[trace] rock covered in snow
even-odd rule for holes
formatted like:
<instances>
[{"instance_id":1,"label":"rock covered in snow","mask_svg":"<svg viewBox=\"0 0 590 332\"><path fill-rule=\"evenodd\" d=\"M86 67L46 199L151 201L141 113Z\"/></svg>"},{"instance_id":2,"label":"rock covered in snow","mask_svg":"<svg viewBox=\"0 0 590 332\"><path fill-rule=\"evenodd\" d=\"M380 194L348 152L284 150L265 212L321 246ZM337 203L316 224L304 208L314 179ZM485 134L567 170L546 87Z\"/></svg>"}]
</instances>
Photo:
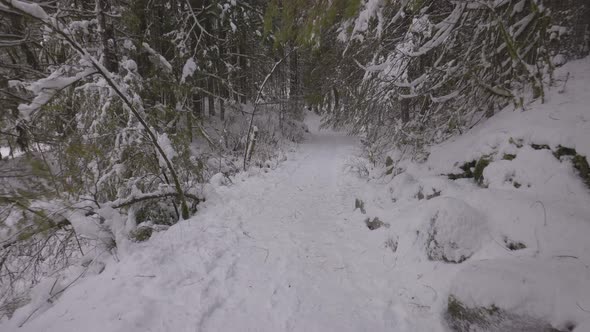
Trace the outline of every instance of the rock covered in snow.
<instances>
[{"instance_id":1,"label":"rock covered in snow","mask_svg":"<svg viewBox=\"0 0 590 332\"><path fill-rule=\"evenodd\" d=\"M470 257L480 248L485 236L488 232L485 216L477 210L462 200L450 197L440 197L431 200L426 206L427 211L426 232L426 251L429 259L455 263L461 263Z\"/></svg>"}]
</instances>

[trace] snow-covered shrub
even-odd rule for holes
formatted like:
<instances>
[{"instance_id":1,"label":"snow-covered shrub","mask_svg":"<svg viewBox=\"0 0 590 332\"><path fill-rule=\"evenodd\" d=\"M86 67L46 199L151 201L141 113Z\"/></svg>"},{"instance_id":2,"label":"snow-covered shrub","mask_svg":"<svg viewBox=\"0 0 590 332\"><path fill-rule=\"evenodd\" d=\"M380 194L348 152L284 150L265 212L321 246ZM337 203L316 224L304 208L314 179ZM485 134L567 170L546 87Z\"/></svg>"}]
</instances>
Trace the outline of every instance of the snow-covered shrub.
<instances>
[{"instance_id":1,"label":"snow-covered shrub","mask_svg":"<svg viewBox=\"0 0 590 332\"><path fill-rule=\"evenodd\" d=\"M396 146L404 148L418 161L427 158L427 147L464 132L473 125L509 104L521 108L532 99L544 99L545 93L552 77L553 65L548 53L551 13L540 1L526 0L467 2L446 1L397 1L386 4L381 1L361 1L354 14L344 18L334 42L342 43L343 53L338 60L350 65L338 64L339 71L327 72L338 83L325 92L325 100L330 101L329 105L322 104L326 110L327 124L351 126L353 132L366 136L368 141L379 150L384 146ZM396 40L385 44L383 40Z\"/></svg>"},{"instance_id":2,"label":"snow-covered shrub","mask_svg":"<svg viewBox=\"0 0 590 332\"><path fill-rule=\"evenodd\" d=\"M367 160L363 158L350 158L347 162L345 166L345 169L352 174L353 174L360 178L368 178L370 174L370 169L371 167Z\"/></svg>"}]
</instances>

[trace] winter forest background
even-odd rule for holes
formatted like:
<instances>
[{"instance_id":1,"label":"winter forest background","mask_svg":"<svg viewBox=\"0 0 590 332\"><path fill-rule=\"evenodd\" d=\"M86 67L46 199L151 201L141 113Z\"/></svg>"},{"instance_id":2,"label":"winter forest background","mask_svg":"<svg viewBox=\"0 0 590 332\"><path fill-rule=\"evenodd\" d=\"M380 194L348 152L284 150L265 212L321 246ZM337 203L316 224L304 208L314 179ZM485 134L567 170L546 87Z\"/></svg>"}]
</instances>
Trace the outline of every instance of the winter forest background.
<instances>
[{"instance_id":1,"label":"winter forest background","mask_svg":"<svg viewBox=\"0 0 590 332\"><path fill-rule=\"evenodd\" d=\"M30 289L46 277L80 263L93 267L88 252L108 253L115 257L122 242L142 242L152 235L194 215L209 198L203 186L212 180L230 182L233 175L251 169L273 169L286 159L289 148L303 141L308 130L303 121L307 113L321 114L324 128L339 128L362 138L363 156L371 165L385 167L384 177L396 177L404 160L421 163L429 157L429 147L460 135L491 118L507 106L520 111L532 102L544 102L549 91L566 86L568 79L556 79L555 68L589 54L590 5L584 0L221 0L58 0L50 1L0 0L0 318L9 319L16 309L31 301ZM588 172L580 158L578 168L582 175Z\"/></svg>"}]
</instances>

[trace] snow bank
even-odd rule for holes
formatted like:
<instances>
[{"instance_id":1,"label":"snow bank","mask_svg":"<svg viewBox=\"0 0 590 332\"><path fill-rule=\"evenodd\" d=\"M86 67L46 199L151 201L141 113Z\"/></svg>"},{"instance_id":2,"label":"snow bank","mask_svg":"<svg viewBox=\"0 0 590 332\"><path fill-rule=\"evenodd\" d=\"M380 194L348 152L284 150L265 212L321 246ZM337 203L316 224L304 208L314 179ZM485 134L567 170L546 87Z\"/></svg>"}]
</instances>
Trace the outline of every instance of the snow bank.
<instances>
[{"instance_id":1,"label":"snow bank","mask_svg":"<svg viewBox=\"0 0 590 332\"><path fill-rule=\"evenodd\" d=\"M451 295L468 307L496 307L514 314L546 321L556 328L564 331L569 330L568 326L576 326L588 318L588 313L583 310L590 307L590 274L587 267L574 257L558 257L553 259L533 259L529 258L484 260L472 262L459 271L451 287Z\"/></svg>"},{"instance_id":2,"label":"snow bank","mask_svg":"<svg viewBox=\"0 0 590 332\"><path fill-rule=\"evenodd\" d=\"M476 160L485 155L497 154L510 153L510 149L515 149L509 141L518 142L523 145L535 144L540 145L547 144L553 151L559 146L574 148L581 155L590 156L590 112L588 107L590 92L590 58L570 62L556 71L557 86L547 94L547 100L544 104L539 101L527 106L525 110L516 110L510 106L471 130L465 135L457 137L432 148L428 161L428 165L440 173L447 173L455 171L460 162Z\"/></svg>"}]
</instances>

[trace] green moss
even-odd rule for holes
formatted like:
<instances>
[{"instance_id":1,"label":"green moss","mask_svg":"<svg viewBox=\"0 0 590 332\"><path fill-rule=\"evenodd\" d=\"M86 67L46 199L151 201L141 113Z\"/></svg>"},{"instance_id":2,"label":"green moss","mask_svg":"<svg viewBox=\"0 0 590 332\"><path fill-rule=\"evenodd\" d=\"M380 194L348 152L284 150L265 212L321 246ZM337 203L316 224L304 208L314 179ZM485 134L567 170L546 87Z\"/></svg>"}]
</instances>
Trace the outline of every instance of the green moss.
<instances>
[{"instance_id":1,"label":"green moss","mask_svg":"<svg viewBox=\"0 0 590 332\"><path fill-rule=\"evenodd\" d=\"M575 149L566 147L564 147L560 145L554 153L554 156L558 159L559 159L563 156L574 156L577 154Z\"/></svg>"},{"instance_id":2,"label":"green moss","mask_svg":"<svg viewBox=\"0 0 590 332\"><path fill-rule=\"evenodd\" d=\"M502 159L505 160L510 160L508 161L515 159L516 157L516 155L514 154L504 154Z\"/></svg>"},{"instance_id":3,"label":"green moss","mask_svg":"<svg viewBox=\"0 0 590 332\"><path fill-rule=\"evenodd\" d=\"M479 185L483 185L484 178L483 173L484 169L490 164L491 160L487 157L483 157L478 160L476 164L473 172L473 176L475 180Z\"/></svg>"},{"instance_id":4,"label":"green moss","mask_svg":"<svg viewBox=\"0 0 590 332\"><path fill-rule=\"evenodd\" d=\"M344 17L348 19L349 18L355 17L358 13L361 7L361 1L359 0L349 0L351 1L347 1L347 4L344 13Z\"/></svg>"}]
</instances>

